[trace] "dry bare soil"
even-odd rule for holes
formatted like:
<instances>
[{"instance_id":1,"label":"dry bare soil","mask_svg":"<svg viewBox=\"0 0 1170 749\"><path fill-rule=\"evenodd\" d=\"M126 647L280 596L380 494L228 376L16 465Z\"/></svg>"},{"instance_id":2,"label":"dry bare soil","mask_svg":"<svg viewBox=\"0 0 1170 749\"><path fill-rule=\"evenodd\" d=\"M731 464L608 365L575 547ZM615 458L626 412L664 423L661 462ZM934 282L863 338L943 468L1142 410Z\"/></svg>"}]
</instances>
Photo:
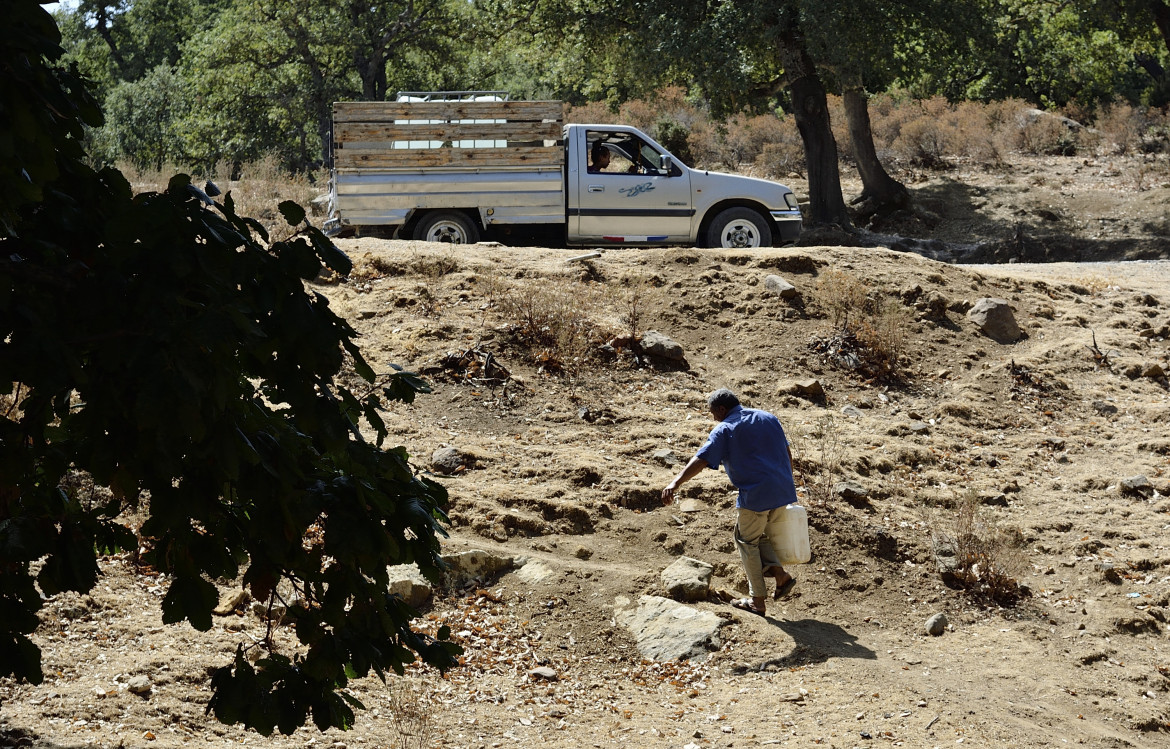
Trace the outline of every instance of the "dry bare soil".
<instances>
[{"instance_id":1,"label":"dry bare soil","mask_svg":"<svg viewBox=\"0 0 1170 749\"><path fill-rule=\"evenodd\" d=\"M205 632L161 624L158 605L167 585L118 558L103 559L104 578L89 596L58 596L46 604L37 634L47 677L42 686L0 681L0 746L74 747L263 745L504 747L1009 746L1157 747L1170 745L1170 488L1167 407L1170 271L1163 262L1111 262L1165 256L1170 182L1165 161L1057 159L1020 162L1009 169L911 180L931 215L896 218L874 231L924 240L887 242L922 252L808 246L752 251L677 249L606 251L596 259L569 262L580 251L481 245L455 248L356 238L340 244L358 264L353 276L316 287L360 331L367 358L387 373L391 362L428 375L435 392L388 415L393 434L425 471L435 450L453 446L464 465L450 477L451 552L479 549L528 562L497 577L439 592L423 610L420 627L449 623L467 651L464 666L443 677L419 670L388 682L360 679L352 690L369 708L351 732L304 730L271 740L207 718L208 671L263 635L266 624L243 607ZM664 509L655 498L711 428L703 398L719 385L778 415L789 431L812 528L813 562L794 569L799 586L761 619L714 598L691 605L725 620L709 656L684 662L648 663L615 615L615 601L660 594L659 573L681 554L715 565L714 588L734 591L744 586L730 532L735 495L722 472L709 471L683 488L681 502ZM855 281L883 301L902 336L899 380L880 383L825 353L842 287ZM935 558L939 539L955 536L964 506L978 508L970 529L1003 542L993 553L1013 570L1026 595L1007 606L945 585ZM984 296L1009 300L1026 338L1006 345L986 337L963 312ZM525 341L518 327L552 298L580 334L543 347ZM682 346L684 363L600 346L631 327L662 332ZM922 254L980 261L1089 259L1110 263L971 266L941 263ZM784 300L765 289L769 274L791 281L799 294ZM927 636L924 622L938 612L951 623L943 635ZM792 382L818 380L825 397L800 396ZM847 479L866 494L846 501L832 490ZM1122 481L1140 475L1150 482L1145 492L1125 492ZM152 690L136 696L127 687L134 676L148 676ZM553 669L555 681L530 674L538 665ZM277 630L276 643L292 650L289 633Z\"/></svg>"}]
</instances>

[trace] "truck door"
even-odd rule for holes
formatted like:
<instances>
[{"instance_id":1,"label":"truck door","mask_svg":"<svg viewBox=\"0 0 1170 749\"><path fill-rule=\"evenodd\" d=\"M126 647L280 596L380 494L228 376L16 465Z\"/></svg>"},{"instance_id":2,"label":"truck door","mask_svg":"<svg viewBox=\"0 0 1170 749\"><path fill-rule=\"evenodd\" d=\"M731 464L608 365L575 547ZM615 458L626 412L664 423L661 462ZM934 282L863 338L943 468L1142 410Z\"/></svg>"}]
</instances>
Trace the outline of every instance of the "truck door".
<instances>
[{"instance_id":1,"label":"truck door","mask_svg":"<svg viewBox=\"0 0 1170 749\"><path fill-rule=\"evenodd\" d=\"M588 151L588 169L577 170L578 188L577 223L580 240L612 243L656 243L689 241L693 213L689 173L673 164L664 170L662 158L665 154L632 132L592 129L586 131L586 147Z\"/></svg>"}]
</instances>

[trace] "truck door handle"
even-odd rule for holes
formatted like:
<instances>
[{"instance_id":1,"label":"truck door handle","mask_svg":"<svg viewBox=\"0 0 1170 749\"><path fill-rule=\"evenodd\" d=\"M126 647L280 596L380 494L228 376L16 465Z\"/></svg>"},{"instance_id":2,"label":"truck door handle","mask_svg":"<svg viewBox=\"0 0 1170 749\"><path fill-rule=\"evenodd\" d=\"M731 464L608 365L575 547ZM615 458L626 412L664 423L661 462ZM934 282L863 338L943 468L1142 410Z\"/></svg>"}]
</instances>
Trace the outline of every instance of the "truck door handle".
<instances>
[{"instance_id":1,"label":"truck door handle","mask_svg":"<svg viewBox=\"0 0 1170 749\"><path fill-rule=\"evenodd\" d=\"M601 185L589 185L587 189L588 192L593 193L604 192L604 187Z\"/></svg>"}]
</instances>

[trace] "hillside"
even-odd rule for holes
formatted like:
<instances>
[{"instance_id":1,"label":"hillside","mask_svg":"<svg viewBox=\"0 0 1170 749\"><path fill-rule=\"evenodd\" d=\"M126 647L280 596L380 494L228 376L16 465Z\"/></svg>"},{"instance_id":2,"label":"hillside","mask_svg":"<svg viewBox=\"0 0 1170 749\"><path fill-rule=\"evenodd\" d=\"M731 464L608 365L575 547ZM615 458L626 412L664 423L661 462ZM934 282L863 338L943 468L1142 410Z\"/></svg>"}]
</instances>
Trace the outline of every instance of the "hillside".
<instances>
[{"instance_id":1,"label":"hillside","mask_svg":"<svg viewBox=\"0 0 1170 749\"><path fill-rule=\"evenodd\" d=\"M898 218L873 230L919 252L812 246L752 251L677 249L611 251L576 261L581 251L483 245L455 248L363 237L339 243L357 264L353 276L316 285L359 331L368 360L385 373L391 363L425 374L435 391L388 415L391 431L421 469L440 471L451 496L449 553L482 549L513 568L438 593L424 607L424 627L448 622L466 648L465 665L444 679L428 673L359 682L353 691L370 709L350 733L306 731L268 740L206 718L207 669L225 663L239 642L262 635L266 624L242 604L207 633L161 624L157 605L166 587L118 557L102 561L105 578L89 597L59 596L47 605L38 635L48 676L41 687L0 681L0 746L176 746L239 743L291 746L610 747L861 746L884 739L896 746L1161 746L1170 740L1170 486L1167 420L1170 269L1165 262L977 266L948 264L923 256L1032 261L1038 247L1067 248L1074 259L1116 260L1165 252L1167 185L1139 191L1088 167L1064 163L1035 186L1027 173L970 183L936 179L917 185L930 215ZM713 470L684 486L679 503L662 508L657 495L711 429L704 396L721 385L780 417L790 436L812 528L813 563L794 568L799 586L763 618L733 609L717 595L744 585L731 537L733 489ZM643 595L661 595L660 572L682 555L714 565L711 598L688 605L721 621L710 650L683 662L652 663L641 656L626 617ZM989 558L1021 583L973 592L945 584L938 562L965 531L988 542ZM982 333L965 314L982 297L1008 300L1025 338L1002 344ZM894 372L881 371L839 331L847 316L868 322L895 357ZM645 353L623 338L631 331L666 335L681 347L682 361ZM950 622L941 636L927 636L925 622L939 612ZM769 275L789 281L796 296L774 294ZM137 696L128 687L142 675L150 689ZM972 574L977 587L989 581L986 563ZM1017 255L995 255L1014 241Z\"/></svg>"}]
</instances>

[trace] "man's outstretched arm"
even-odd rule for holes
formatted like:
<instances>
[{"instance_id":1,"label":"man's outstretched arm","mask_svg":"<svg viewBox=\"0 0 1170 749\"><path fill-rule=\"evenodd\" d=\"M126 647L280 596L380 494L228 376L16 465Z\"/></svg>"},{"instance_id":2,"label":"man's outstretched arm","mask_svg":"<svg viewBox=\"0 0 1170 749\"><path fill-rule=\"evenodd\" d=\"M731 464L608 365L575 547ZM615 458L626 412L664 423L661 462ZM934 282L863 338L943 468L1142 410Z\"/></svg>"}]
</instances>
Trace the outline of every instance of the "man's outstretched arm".
<instances>
[{"instance_id":1,"label":"man's outstretched arm","mask_svg":"<svg viewBox=\"0 0 1170 749\"><path fill-rule=\"evenodd\" d=\"M668 484L662 491L661 497L664 505L669 505L673 500L674 492L684 483L692 478L703 470L707 468L709 464L703 459L696 456L691 459L677 477Z\"/></svg>"}]
</instances>

